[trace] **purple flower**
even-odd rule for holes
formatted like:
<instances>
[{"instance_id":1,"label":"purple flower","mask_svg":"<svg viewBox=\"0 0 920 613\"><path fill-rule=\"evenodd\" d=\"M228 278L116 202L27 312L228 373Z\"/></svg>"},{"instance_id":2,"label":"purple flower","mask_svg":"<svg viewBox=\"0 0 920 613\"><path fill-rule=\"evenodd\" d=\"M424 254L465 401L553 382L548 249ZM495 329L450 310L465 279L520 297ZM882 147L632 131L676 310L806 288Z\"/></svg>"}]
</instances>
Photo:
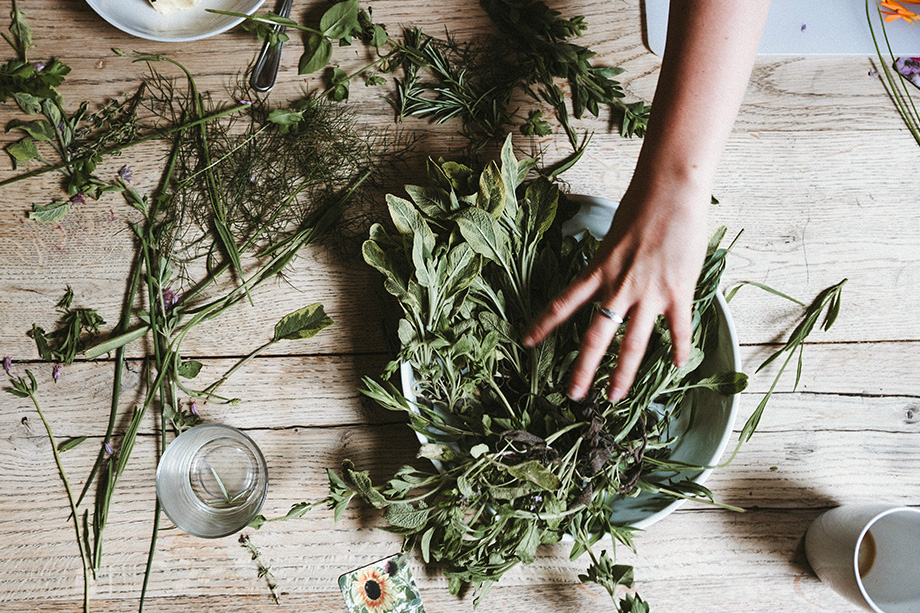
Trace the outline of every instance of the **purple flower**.
<instances>
[{"instance_id":1,"label":"purple flower","mask_svg":"<svg viewBox=\"0 0 920 613\"><path fill-rule=\"evenodd\" d=\"M800 30L801 31L803 32L806 31L807 27L807 24L802 24Z\"/></svg>"},{"instance_id":2,"label":"purple flower","mask_svg":"<svg viewBox=\"0 0 920 613\"><path fill-rule=\"evenodd\" d=\"M255 185L256 183L256 179L255 175L251 175L250 174L249 179L250 184Z\"/></svg>"},{"instance_id":3,"label":"purple flower","mask_svg":"<svg viewBox=\"0 0 920 613\"><path fill-rule=\"evenodd\" d=\"M113 446L110 442L105 442L104 445L104 449L106 457L111 457L115 454L115 450Z\"/></svg>"},{"instance_id":4,"label":"purple flower","mask_svg":"<svg viewBox=\"0 0 920 613\"><path fill-rule=\"evenodd\" d=\"M895 68L899 74L916 86L920 87L920 58L910 58L902 57L897 59L894 65Z\"/></svg>"},{"instance_id":5,"label":"purple flower","mask_svg":"<svg viewBox=\"0 0 920 613\"><path fill-rule=\"evenodd\" d=\"M46 63L44 62L36 62L32 64L34 69L37 71L35 72L40 72L46 67Z\"/></svg>"},{"instance_id":6,"label":"purple flower","mask_svg":"<svg viewBox=\"0 0 920 613\"><path fill-rule=\"evenodd\" d=\"M191 401L189 405L189 409L192 415L197 416L195 417L199 416L199 412L197 402L193 400L194 401Z\"/></svg>"},{"instance_id":7,"label":"purple flower","mask_svg":"<svg viewBox=\"0 0 920 613\"><path fill-rule=\"evenodd\" d=\"M52 378L55 383L61 378L62 372L62 364L58 363L53 366L52 373Z\"/></svg>"},{"instance_id":8,"label":"purple flower","mask_svg":"<svg viewBox=\"0 0 920 613\"><path fill-rule=\"evenodd\" d=\"M81 193L78 193L70 198L70 203L72 204L81 205L85 204L86 198L85 194Z\"/></svg>"},{"instance_id":9,"label":"purple flower","mask_svg":"<svg viewBox=\"0 0 920 613\"><path fill-rule=\"evenodd\" d=\"M133 170L130 166L124 165L118 172L118 176L124 181L130 183L133 177Z\"/></svg>"},{"instance_id":10,"label":"purple flower","mask_svg":"<svg viewBox=\"0 0 920 613\"><path fill-rule=\"evenodd\" d=\"M173 290L169 289L163 289L162 292L162 299L165 310L169 310L176 304L178 300L178 296Z\"/></svg>"},{"instance_id":11,"label":"purple flower","mask_svg":"<svg viewBox=\"0 0 920 613\"><path fill-rule=\"evenodd\" d=\"M245 99L237 99L238 104L245 105L250 105L253 103L249 100Z\"/></svg>"},{"instance_id":12,"label":"purple flower","mask_svg":"<svg viewBox=\"0 0 920 613\"><path fill-rule=\"evenodd\" d=\"M12 368L12 358L9 356L7 356L3 358L3 369L7 372L5 373L10 373Z\"/></svg>"}]
</instances>

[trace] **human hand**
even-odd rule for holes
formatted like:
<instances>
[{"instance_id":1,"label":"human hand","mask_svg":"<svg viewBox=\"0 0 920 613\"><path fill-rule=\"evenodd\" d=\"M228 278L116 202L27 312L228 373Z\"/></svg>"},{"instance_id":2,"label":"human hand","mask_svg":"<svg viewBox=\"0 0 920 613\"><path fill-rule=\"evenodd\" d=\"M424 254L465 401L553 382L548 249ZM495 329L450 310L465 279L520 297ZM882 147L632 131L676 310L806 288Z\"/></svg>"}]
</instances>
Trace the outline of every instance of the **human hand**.
<instances>
[{"instance_id":1,"label":"human hand","mask_svg":"<svg viewBox=\"0 0 920 613\"><path fill-rule=\"evenodd\" d=\"M545 339L553 329L589 302L598 301L601 306L626 320L626 328L607 392L610 399L615 402L623 398L630 388L645 352L657 316L664 313L673 341L672 361L678 366L684 365L689 356L691 340L691 319L693 294L705 254L706 244L706 210L710 197L707 190L677 182L654 188L640 177L635 178L620 203L609 231L587 269L565 290L554 299L532 325L524 345L533 346ZM621 322L598 311L587 328L569 383L569 397L582 399L593 383L596 370L619 328Z\"/></svg>"}]
</instances>

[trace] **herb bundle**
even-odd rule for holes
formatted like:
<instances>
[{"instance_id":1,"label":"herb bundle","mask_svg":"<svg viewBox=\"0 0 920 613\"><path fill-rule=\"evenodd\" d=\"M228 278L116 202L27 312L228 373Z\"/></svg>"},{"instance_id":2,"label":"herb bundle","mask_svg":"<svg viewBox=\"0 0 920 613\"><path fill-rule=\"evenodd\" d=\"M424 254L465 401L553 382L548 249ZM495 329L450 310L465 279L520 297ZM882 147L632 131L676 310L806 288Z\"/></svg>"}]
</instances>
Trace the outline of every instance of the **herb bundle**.
<instances>
[{"instance_id":1,"label":"herb bundle","mask_svg":"<svg viewBox=\"0 0 920 613\"><path fill-rule=\"evenodd\" d=\"M404 313L398 327L402 350L384 373L384 383L365 379L365 393L387 409L408 413L410 426L429 441L421 447L420 456L442 463L438 473L405 466L384 485L372 486L366 474L346 463L342 479L334 480L332 502L354 492L383 510L391 530L406 536L406 547L419 546L424 560L446 561L453 594L470 581L480 588L477 602L511 566L532 561L539 544L558 542L568 533L574 540L572 559L588 552L592 562L582 580L602 584L613 596L618 585L632 585L632 570L614 563L605 551L597 556L590 548L605 532L631 547L631 531L610 521L610 513L618 498L648 492L670 496L711 500L708 490L668 470L668 445L678 434L669 427L680 411L690 410L689 397L704 388L724 394L738 393L747 383L744 374L730 372L704 377L698 368L715 341L715 298L727 250L712 246L694 302L694 350L689 364L680 370L670 363L670 338L663 324L658 325L630 397L612 405L600 391L617 354L609 352L586 402L567 399L563 386L592 312L581 313L535 349L522 346L527 324L554 295L584 269L599 243L589 235L580 240L562 234L561 223L575 211L553 184L542 176L525 185L523 180L535 161L515 159L509 139L503 147L500 166L494 163L480 173L453 162L429 163L429 186L406 186L411 201L390 195L387 199L395 233L375 224L363 249L365 260L384 275L386 290L396 297ZM412 366L416 383L412 393L402 394L388 381L404 363ZM618 603L622 611L641 611L645 605L640 599Z\"/></svg>"}]
</instances>

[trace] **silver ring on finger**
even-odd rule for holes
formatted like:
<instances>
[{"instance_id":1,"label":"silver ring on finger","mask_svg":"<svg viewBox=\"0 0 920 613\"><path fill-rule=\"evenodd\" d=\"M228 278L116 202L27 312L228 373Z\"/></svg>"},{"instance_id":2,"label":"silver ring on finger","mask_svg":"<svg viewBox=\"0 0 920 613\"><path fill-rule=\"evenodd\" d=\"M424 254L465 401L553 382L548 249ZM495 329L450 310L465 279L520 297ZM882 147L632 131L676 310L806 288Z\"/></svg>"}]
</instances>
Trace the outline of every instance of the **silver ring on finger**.
<instances>
[{"instance_id":1,"label":"silver ring on finger","mask_svg":"<svg viewBox=\"0 0 920 613\"><path fill-rule=\"evenodd\" d=\"M624 318L619 315L614 311L605 307L601 307L598 312L604 317L614 322L618 325L622 324L624 322Z\"/></svg>"}]
</instances>

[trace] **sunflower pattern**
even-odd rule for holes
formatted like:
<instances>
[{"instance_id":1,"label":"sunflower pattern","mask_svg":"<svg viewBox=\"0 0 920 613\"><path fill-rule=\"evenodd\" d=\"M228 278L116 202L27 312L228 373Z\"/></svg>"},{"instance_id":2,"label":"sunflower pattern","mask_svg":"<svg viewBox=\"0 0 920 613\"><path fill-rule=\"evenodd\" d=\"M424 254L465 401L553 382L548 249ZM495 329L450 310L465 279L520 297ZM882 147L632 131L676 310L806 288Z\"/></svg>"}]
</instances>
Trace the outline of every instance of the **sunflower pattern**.
<instances>
[{"instance_id":1,"label":"sunflower pattern","mask_svg":"<svg viewBox=\"0 0 920 613\"><path fill-rule=\"evenodd\" d=\"M397 554L340 576L339 582L349 613L424 613L420 595L413 579L404 554Z\"/></svg>"}]
</instances>

